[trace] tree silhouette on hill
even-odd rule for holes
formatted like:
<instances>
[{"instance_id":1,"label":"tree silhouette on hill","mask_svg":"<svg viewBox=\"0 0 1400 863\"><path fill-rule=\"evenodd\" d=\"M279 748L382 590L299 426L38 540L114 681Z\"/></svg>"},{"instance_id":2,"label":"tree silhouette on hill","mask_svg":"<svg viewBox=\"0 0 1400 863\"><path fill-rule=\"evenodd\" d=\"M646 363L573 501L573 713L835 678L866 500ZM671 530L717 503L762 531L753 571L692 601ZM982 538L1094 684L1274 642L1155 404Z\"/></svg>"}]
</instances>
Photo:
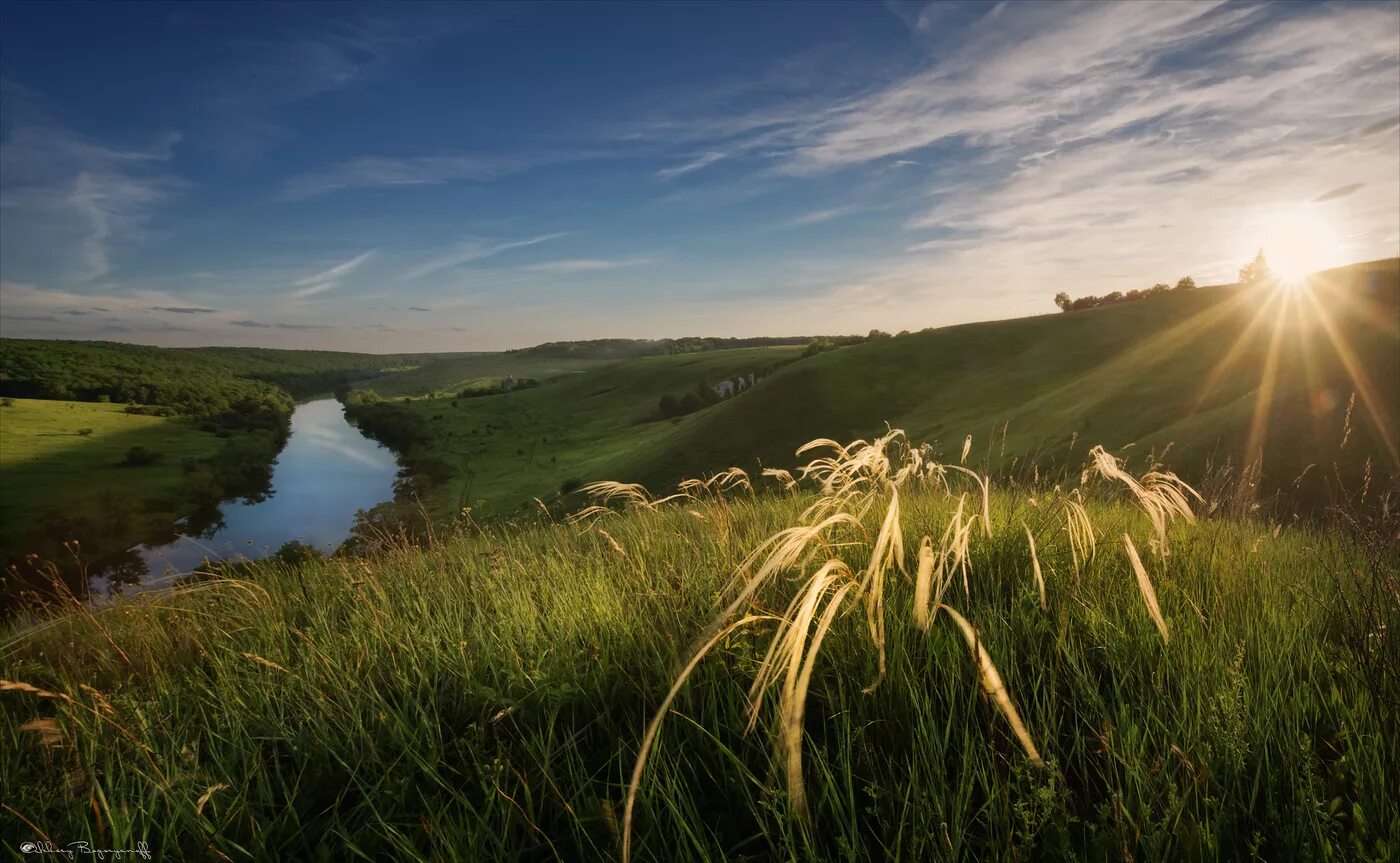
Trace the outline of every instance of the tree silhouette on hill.
<instances>
[{"instance_id":1,"label":"tree silhouette on hill","mask_svg":"<svg viewBox=\"0 0 1400 863\"><path fill-rule=\"evenodd\" d=\"M1261 247L1254 259L1241 268L1239 275L1239 284L1244 285L1251 285L1265 283L1274 279L1275 275L1267 262L1263 249Z\"/></svg>"}]
</instances>

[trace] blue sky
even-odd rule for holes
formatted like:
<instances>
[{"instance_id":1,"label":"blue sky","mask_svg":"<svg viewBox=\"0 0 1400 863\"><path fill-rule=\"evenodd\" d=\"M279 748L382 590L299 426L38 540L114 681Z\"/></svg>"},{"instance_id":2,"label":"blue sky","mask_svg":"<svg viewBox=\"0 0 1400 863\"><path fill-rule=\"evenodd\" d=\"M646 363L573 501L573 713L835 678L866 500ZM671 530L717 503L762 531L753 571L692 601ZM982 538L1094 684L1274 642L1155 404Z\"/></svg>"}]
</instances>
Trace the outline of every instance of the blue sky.
<instances>
[{"instance_id":1,"label":"blue sky","mask_svg":"<svg viewBox=\"0 0 1400 863\"><path fill-rule=\"evenodd\" d=\"M1400 255L1400 4L661 4L418 5L4 4L0 41L0 332L7 336L102 338L172 345L236 344L380 351L500 349L566 338L839 333L924 327L1053 311L1051 296L1126 290L1191 274L1201 283L1227 280L1258 245L1282 245L1279 221L1326 228L1315 259L1326 264Z\"/></svg>"}]
</instances>

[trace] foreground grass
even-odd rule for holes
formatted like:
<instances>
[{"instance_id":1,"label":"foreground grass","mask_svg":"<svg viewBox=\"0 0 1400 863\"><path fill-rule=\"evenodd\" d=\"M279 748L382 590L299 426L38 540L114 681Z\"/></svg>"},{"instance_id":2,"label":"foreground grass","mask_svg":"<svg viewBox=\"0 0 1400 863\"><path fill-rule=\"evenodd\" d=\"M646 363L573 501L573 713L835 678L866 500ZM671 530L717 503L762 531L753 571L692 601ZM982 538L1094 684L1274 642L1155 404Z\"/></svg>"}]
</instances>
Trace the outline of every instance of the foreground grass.
<instances>
[{"instance_id":1,"label":"foreground grass","mask_svg":"<svg viewBox=\"0 0 1400 863\"><path fill-rule=\"evenodd\" d=\"M48 400L14 399L0 413L0 548L8 549L47 516L58 511L70 518L104 513L106 500L113 496L146 504L142 516L149 525L165 525L178 516L178 498L185 481L182 463L186 458L206 458L217 452L222 443L216 436L202 432L186 419L127 414L124 405ZM130 448L138 445L161 455L157 463L133 468L120 464ZM143 532L139 524L127 532L138 538Z\"/></svg>"},{"instance_id":2,"label":"foreground grass","mask_svg":"<svg viewBox=\"0 0 1400 863\"><path fill-rule=\"evenodd\" d=\"M813 493L752 497L739 493L601 517L592 523L464 527L425 550L388 547L365 558L251 567L244 580L215 579L12 633L4 648L0 771L6 778L2 833L130 848L139 839L175 859L615 859L622 848L622 803L645 728L753 548L799 519ZM953 598L995 663L1045 765L1034 765L981 687L962 634L944 618L924 633L909 618L912 575L889 572L885 678L874 688L879 663L862 613L838 615L816 663L803 726L806 819L795 814L771 708L746 735L747 692L773 629L748 627L719 642L674 701L640 783L632 852L634 860L1393 859L1400 842L1395 693L1347 637L1355 628L1337 600L1357 598L1393 564L1338 536L1233 520L1175 526L1167 560L1148 553L1152 529L1138 510L1101 497L1086 508L1101 544L1092 561L1078 568L1048 497L1005 491L989 498L990 534L972 536L968 588ZM943 531L958 501L940 489L906 489L899 520L907 539ZM863 568L887 510L876 507L819 551ZM1126 531L1143 550L1171 640L1167 644L1146 610L1120 539ZM797 567L758 590L752 611L781 613L810 567ZM1395 651L1394 618L1363 640L1371 651ZM1047 590L1042 610L1025 532L1034 534Z\"/></svg>"}]
</instances>

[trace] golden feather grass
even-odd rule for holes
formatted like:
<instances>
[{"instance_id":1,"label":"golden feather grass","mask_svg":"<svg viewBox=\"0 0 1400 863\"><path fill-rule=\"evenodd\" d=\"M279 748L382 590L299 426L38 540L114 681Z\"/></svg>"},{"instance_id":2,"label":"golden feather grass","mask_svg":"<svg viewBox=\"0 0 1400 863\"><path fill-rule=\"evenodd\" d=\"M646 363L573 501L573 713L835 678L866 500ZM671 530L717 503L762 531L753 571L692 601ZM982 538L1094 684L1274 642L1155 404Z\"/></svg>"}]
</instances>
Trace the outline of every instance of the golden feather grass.
<instances>
[{"instance_id":1,"label":"golden feather grass","mask_svg":"<svg viewBox=\"0 0 1400 863\"><path fill-rule=\"evenodd\" d=\"M869 563L862 579L860 591L866 601L868 625L872 640L877 650L878 676L865 691L872 691L883 679L886 672L886 658L885 653L886 631L884 615L884 581L886 572L891 569L904 570L904 553L902 533L900 525L900 509L898 489L891 487L890 502L872 550Z\"/></svg>"},{"instance_id":2,"label":"golden feather grass","mask_svg":"<svg viewBox=\"0 0 1400 863\"><path fill-rule=\"evenodd\" d=\"M957 504L937 541L929 534L920 538L914 575L913 622L925 632L945 610L966 639L982 687L1007 721L1029 760L1038 765L1043 762L1000 674L972 624L943 600L958 575L968 596L974 532L991 538L990 478L964 466L941 464L929 458L927 446L912 447L901 430L891 429L882 437L843 444L823 438L807 442L796 453L813 457L794 471L768 468L761 472L790 490L806 479L817 483L817 496L793 524L762 541L742 559L724 593L733 597L700 638L698 648L679 675L647 727L628 789L622 829L624 861L630 858L632 820L641 777L663 720L681 689L705 655L739 627L771 619L778 624L751 684L746 732L756 727L768 691L777 689L777 755L782 760L793 813L801 817L807 807L802 770L803 721L811 680L822 644L841 613L857 601L864 606L866 626L880 661L876 687L886 674L885 588L891 571L906 572L900 489L917 482L939 485L951 499L950 472L971 477L981 497L980 513L966 491L957 495ZM1094 473L1125 484L1161 536L1171 518L1193 519L1188 498L1198 495L1172 474L1154 470L1139 479L1129 475L1115 458L1096 446L1083 480ZM1076 574L1095 555L1097 538L1079 488L1065 494L1056 489ZM782 575L807 567L817 552L828 558L798 584L782 615L744 612L759 591ZM675 498L753 488L749 475L737 467L706 478L683 481ZM658 504L640 486L618 483L594 483L584 488L608 511L609 502L653 510ZM1166 640L1167 630L1149 580L1129 536L1124 537L1147 606ZM1023 523L1041 608L1048 608L1047 588L1034 533ZM848 544L870 548L866 565L856 573L829 553ZM885 509L873 537L864 525L881 504ZM971 437L964 442L962 461L967 461Z\"/></svg>"},{"instance_id":3,"label":"golden feather grass","mask_svg":"<svg viewBox=\"0 0 1400 863\"><path fill-rule=\"evenodd\" d=\"M963 633L973 655L984 691L991 697L1010 725L1018 741L1033 764L1040 767L1043 762L1019 714L999 673L982 643L976 630L962 615L946 604L940 607L945 611Z\"/></svg>"},{"instance_id":4,"label":"golden feather grass","mask_svg":"<svg viewBox=\"0 0 1400 863\"><path fill-rule=\"evenodd\" d=\"M913 617L915 624L920 630L927 630L931 624L930 609L933 575L939 555L934 549L931 537L926 535L921 540L918 552L918 562L916 572Z\"/></svg>"},{"instance_id":5,"label":"golden feather grass","mask_svg":"<svg viewBox=\"0 0 1400 863\"><path fill-rule=\"evenodd\" d=\"M1061 498L1066 520L1066 529L1072 556L1073 567L1076 577L1080 574L1082 566L1092 559L1096 550L1096 538L1092 523L1083 504L1080 490L1076 488L1069 495Z\"/></svg>"},{"instance_id":6,"label":"golden feather grass","mask_svg":"<svg viewBox=\"0 0 1400 863\"><path fill-rule=\"evenodd\" d=\"M971 477L978 486L982 499L982 520L984 531L984 535L988 538L992 537L989 500L989 487L990 483L988 478L964 467L958 466L948 466L949 468L963 473Z\"/></svg>"},{"instance_id":7,"label":"golden feather grass","mask_svg":"<svg viewBox=\"0 0 1400 863\"><path fill-rule=\"evenodd\" d=\"M1169 634L1166 623L1161 612L1154 589L1129 534L1124 533L1124 542L1131 564L1135 572L1138 585L1146 607L1162 636L1165 643L1169 643Z\"/></svg>"},{"instance_id":8,"label":"golden feather grass","mask_svg":"<svg viewBox=\"0 0 1400 863\"><path fill-rule=\"evenodd\" d=\"M790 471L779 468L767 468L762 471L762 476L768 477L776 480L783 486L784 490L791 490L796 486L797 482Z\"/></svg>"},{"instance_id":9,"label":"golden feather grass","mask_svg":"<svg viewBox=\"0 0 1400 863\"><path fill-rule=\"evenodd\" d=\"M1173 473L1152 469L1139 479L1134 477L1124 469L1120 460L1108 452L1100 445L1090 450L1091 468L1101 476L1122 483L1149 518L1156 534L1157 546L1164 557L1168 551L1166 532L1171 519L1179 517L1190 523L1195 521L1189 498L1194 497L1199 503L1203 500L1197 492Z\"/></svg>"},{"instance_id":10,"label":"golden feather grass","mask_svg":"<svg viewBox=\"0 0 1400 863\"><path fill-rule=\"evenodd\" d=\"M1029 527L1023 521L1023 526L1027 539L1033 567L1033 572L1039 595L1040 608L1044 611L1047 607L1046 588L1034 538Z\"/></svg>"}]
</instances>

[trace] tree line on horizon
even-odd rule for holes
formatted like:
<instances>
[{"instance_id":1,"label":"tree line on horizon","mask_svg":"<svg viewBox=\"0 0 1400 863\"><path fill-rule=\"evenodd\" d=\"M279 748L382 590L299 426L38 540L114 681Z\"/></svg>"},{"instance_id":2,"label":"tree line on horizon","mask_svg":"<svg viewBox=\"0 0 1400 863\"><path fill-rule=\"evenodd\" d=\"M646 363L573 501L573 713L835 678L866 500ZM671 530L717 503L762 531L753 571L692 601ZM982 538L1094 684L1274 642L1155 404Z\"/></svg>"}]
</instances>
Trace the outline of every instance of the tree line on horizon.
<instances>
[{"instance_id":1,"label":"tree line on horizon","mask_svg":"<svg viewBox=\"0 0 1400 863\"><path fill-rule=\"evenodd\" d=\"M1192 276L1183 276L1174 287L1164 283L1158 283L1146 290L1131 290L1125 293L1116 291L1101 297L1090 295L1073 299L1067 292L1061 291L1055 295L1054 302L1063 311L1068 312L1139 300L1173 291L1194 290L1197 286ZM1263 284L1278 278L1269 265L1262 247L1253 259L1244 265L1239 272L1238 284L1245 286Z\"/></svg>"},{"instance_id":2,"label":"tree line on horizon","mask_svg":"<svg viewBox=\"0 0 1400 863\"><path fill-rule=\"evenodd\" d=\"M1192 276L1184 276L1173 286L1163 283L1158 283L1145 290L1134 289L1127 292L1114 291L1103 296L1088 295L1073 299L1067 292L1061 291L1054 296L1054 303L1064 312L1076 311L1127 302L1135 301L1173 291L1195 290L1197 286Z\"/></svg>"}]
</instances>

